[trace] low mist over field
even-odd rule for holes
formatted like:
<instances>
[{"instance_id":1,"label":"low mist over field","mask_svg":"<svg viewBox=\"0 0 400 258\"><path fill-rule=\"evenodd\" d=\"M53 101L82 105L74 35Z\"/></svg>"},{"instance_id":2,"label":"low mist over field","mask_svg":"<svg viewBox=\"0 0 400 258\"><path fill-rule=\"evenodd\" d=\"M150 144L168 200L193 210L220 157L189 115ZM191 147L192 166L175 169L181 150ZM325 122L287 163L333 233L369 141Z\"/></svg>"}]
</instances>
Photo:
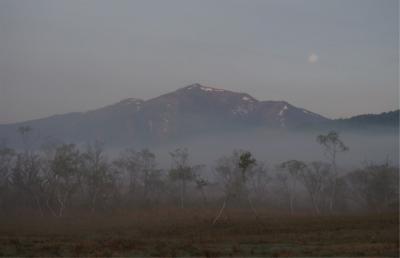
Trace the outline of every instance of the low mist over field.
<instances>
[{"instance_id":1,"label":"low mist over field","mask_svg":"<svg viewBox=\"0 0 400 258\"><path fill-rule=\"evenodd\" d=\"M252 151L257 159L264 161L268 164L276 164L291 158L296 159L309 161L326 159L320 146L316 140L318 132L295 132L263 131L258 130L249 132L225 134L207 137L206 136L191 140L181 141L164 145L159 147L154 147L154 151L159 155L161 164L169 165L169 151L181 146L187 146L194 162L211 165L217 158L235 149L243 149ZM351 148L348 152L340 156L341 166L348 168L352 168L361 165L365 162L384 162L388 161L394 164L398 164L399 160L399 147L398 143L399 139L398 133L394 132L370 134L372 133L345 132L340 134L343 141ZM326 133L326 131L320 131L320 133ZM110 154L115 153L112 150Z\"/></svg>"}]
</instances>

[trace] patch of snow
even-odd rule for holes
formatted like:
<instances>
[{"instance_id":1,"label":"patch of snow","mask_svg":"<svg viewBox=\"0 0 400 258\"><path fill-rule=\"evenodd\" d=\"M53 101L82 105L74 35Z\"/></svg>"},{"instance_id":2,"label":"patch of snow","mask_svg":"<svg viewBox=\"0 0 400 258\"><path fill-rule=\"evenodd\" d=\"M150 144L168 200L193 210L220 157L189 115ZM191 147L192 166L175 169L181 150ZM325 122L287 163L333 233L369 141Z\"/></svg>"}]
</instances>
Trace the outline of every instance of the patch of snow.
<instances>
[{"instance_id":1,"label":"patch of snow","mask_svg":"<svg viewBox=\"0 0 400 258\"><path fill-rule=\"evenodd\" d=\"M204 91L213 91L213 89L211 88L201 87L200 89Z\"/></svg>"},{"instance_id":2,"label":"patch of snow","mask_svg":"<svg viewBox=\"0 0 400 258\"><path fill-rule=\"evenodd\" d=\"M309 112L305 110L301 110L304 112L302 113L309 114Z\"/></svg>"},{"instance_id":3,"label":"patch of snow","mask_svg":"<svg viewBox=\"0 0 400 258\"><path fill-rule=\"evenodd\" d=\"M282 116L287 109L288 109L287 105L285 105L280 111L278 114L280 116Z\"/></svg>"},{"instance_id":4,"label":"patch of snow","mask_svg":"<svg viewBox=\"0 0 400 258\"><path fill-rule=\"evenodd\" d=\"M257 102L257 100L251 96L247 95L244 96L243 95L241 99L245 101L252 102Z\"/></svg>"},{"instance_id":5,"label":"patch of snow","mask_svg":"<svg viewBox=\"0 0 400 258\"><path fill-rule=\"evenodd\" d=\"M204 91L211 92L222 92L226 91L224 89L220 89L209 87L203 86L199 84L194 84L186 88L188 90L197 89L197 88Z\"/></svg>"},{"instance_id":6,"label":"patch of snow","mask_svg":"<svg viewBox=\"0 0 400 258\"><path fill-rule=\"evenodd\" d=\"M226 90L220 89L218 89L209 87L201 86L200 89L204 91L211 92L223 92Z\"/></svg>"}]
</instances>

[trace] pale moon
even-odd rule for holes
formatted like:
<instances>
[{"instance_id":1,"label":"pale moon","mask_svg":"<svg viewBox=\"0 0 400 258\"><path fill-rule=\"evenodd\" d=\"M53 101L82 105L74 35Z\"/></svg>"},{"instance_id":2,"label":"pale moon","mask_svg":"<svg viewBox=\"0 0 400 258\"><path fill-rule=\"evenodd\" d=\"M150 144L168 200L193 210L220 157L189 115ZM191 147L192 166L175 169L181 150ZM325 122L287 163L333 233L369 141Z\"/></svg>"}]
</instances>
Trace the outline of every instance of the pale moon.
<instances>
[{"instance_id":1,"label":"pale moon","mask_svg":"<svg viewBox=\"0 0 400 258\"><path fill-rule=\"evenodd\" d=\"M313 53L308 57L308 62L312 64L318 62L319 56L317 54Z\"/></svg>"}]
</instances>

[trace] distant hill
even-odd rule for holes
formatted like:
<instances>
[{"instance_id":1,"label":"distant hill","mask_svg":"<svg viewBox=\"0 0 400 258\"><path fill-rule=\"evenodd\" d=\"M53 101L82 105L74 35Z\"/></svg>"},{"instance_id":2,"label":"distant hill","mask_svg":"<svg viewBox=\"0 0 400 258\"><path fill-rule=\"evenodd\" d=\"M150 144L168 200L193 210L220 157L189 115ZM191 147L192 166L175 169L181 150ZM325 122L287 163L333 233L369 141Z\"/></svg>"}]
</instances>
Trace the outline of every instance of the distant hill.
<instances>
[{"instance_id":1,"label":"distant hill","mask_svg":"<svg viewBox=\"0 0 400 258\"><path fill-rule=\"evenodd\" d=\"M398 126L398 119L399 111L395 111L376 115L363 115L345 119L331 120L311 111L294 106L284 101L260 101L246 93L242 93L209 87L198 84L194 84L146 101L133 98L126 99L112 105L86 112L57 115L41 119L12 124L0 125L0 138L12 145L20 140L16 130L21 126L31 126L34 130L36 137L49 141L73 142L78 143L98 140L113 145L137 145L156 144L199 135L251 130L257 128L281 130L297 130L301 128L318 128L322 127L331 128L362 128L373 125L380 126Z\"/></svg>"},{"instance_id":2,"label":"distant hill","mask_svg":"<svg viewBox=\"0 0 400 258\"><path fill-rule=\"evenodd\" d=\"M375 133L373 132L398 131L399 129L399 110L394 111L386 112L378 114L367 114L359 115L348 118L344 118L329 120L315 126L314 125L314 129L326 129L344 131L351 131L368 132ZM307 126L307 130L311 128L311 126Z\"/></svg>"},{"instance_id":3,"label":"distant hill","mask_svg":"<svg viewBox=\"0 0 400 258\"><path fill-rule=\"evenodd\" d=\"M338 125L340 125L347 126L355 128L361 128L366 126L370 126L393 127L398 127L399 125L399 110L395 110L395 111L386 112L379 114L369 114L359 115L344 119L337 119L333 121Z\"/></svg>"}]
</instances>

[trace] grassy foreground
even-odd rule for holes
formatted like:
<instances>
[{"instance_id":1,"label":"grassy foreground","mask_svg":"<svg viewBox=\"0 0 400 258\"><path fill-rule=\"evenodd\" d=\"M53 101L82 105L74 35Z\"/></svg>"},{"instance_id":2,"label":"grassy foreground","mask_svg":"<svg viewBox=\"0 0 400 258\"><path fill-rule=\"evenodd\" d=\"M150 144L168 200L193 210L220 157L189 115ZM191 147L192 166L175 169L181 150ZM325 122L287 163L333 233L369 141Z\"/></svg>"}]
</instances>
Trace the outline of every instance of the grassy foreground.
<instances>
[{"instance_id":1,"label":"grassy foreground","mask_svg":"<svg viewBox=\"0 0 400 258\"><path fill-rule=\"evenodd\" d=\"M197 210L160 209L134 212L121 212L111 215L82 215L64 218L42 217L34 217L0 218L0 256L94 256L98 257L111 256L266 256L347 256L399 257L398 214L371 215L311 216L302 215L288 216L261 212L261 221L257 221L248 211L229 211L229 218L225 216L213 226L212 220L216 210Z\"/></svg>"}]
</instances>

